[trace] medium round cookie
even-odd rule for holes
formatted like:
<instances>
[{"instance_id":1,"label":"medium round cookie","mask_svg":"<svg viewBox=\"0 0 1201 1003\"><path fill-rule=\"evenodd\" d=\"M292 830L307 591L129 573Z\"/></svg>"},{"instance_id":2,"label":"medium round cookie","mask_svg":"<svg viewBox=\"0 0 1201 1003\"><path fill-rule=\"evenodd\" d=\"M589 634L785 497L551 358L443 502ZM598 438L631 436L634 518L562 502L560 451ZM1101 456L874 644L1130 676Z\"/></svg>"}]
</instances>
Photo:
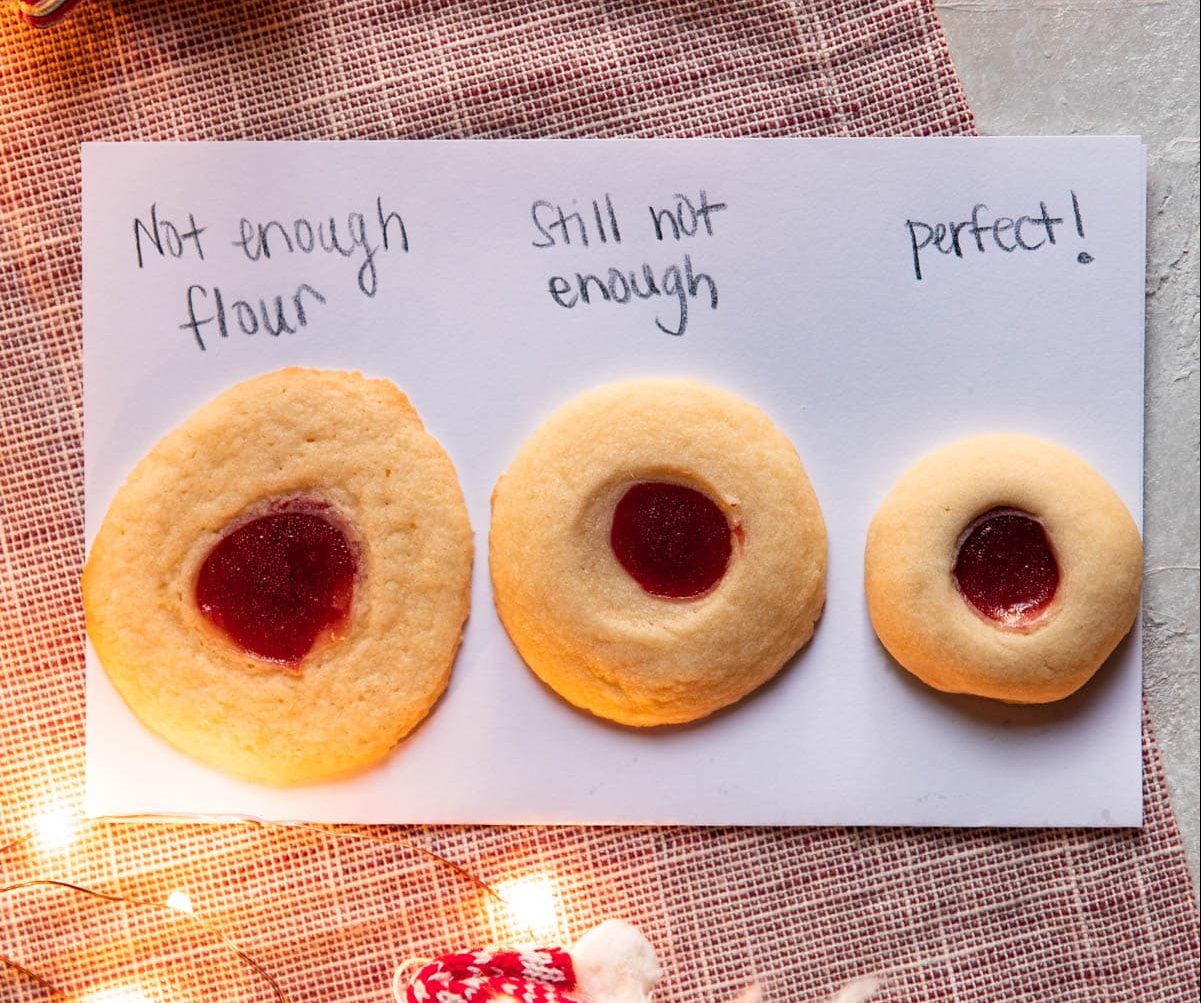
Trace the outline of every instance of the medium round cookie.
<instances>
[{"instance_id":1,"label":"medium round cookie","mask_svg":"<svg viewBox=\"0 0 1201 1003\"><path fill-rule=\"evenodd\" d=\"M82 582L88 633L109 678L138 717L178 748L206 763L247 778L281 785L313 780L360 768L381 758L425 716L446 686L468 609L472 538L465 505L451 461L394 384L353 373L289 368L233 386L170 432L139 462L115 497L92 546Z\"/></svg>"},{"instance_id":2,"label":"medium round cookie","mask_svg":"<svg viewBox=\"0 0 1201 1003\"><path fill-rule=\"evenodd\" d=\"M865 554L865 586L871 621L882 643L901 665L936 689L1020 703L1050 702L1067 696L1086 683L1130 629L1138 612L1142 572L1142 544L1134 520L1114 490L1083 460L1063 448L1032 438L1013 435L987 435L962 440L925 456L904 474L876 513L869 530Z\"/></svg>"},{"instance_id":3,"label":"medium round cookie","mask_svg":"<svg viewBox=\"0 0 1201 1003\"><path fill-rule=\"evenodd\" d=\"M557 411L529 438L494 490L489 560L498 614L522 656L537 675L572 704L626 725L647 726L692 721L738 700L772 677L811 637L825 598L826 532L818 502L794 446L763 412L732 394L687 380L653 379L606 386L583 395Z\"/></svg>"}]
</instances>

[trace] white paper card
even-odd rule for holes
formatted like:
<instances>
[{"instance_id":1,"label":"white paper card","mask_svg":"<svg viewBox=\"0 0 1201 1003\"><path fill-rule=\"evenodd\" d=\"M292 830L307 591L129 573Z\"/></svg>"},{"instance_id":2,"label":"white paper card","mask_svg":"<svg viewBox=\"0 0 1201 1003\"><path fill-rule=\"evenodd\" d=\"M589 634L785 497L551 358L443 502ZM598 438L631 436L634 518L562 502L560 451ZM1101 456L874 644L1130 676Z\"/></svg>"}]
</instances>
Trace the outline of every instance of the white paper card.
<instances>
[{"instance_id":1,"label":"white paper card","mask_svg":"<svg viewBox=\"0 0 1201 1003\"><path fill-rule=\"evenodd\" d=\"M1083 692L1054 706L1022 708L936 693L897 668L877 644L864 607L861 567L865 532L875 508L902 471L927 450L971 433L1014 430L1054 440L1082 454L1114 485L1136 516L1141 512L1145 186L1143 145L1136 138L1009 139L103 144L84 146L84 305L86 524L90 542L123 478L159 437L233 382L287 365L354 368L396 381L456 462L478 542L471 617L449 690L426 723L377 769L340 781L280 791L233 780L180 755L136 721L88 651L87 802L90 813L189 812L348 822L614 822L724 824L1135 825L1141 823L1140 640L1132 635ZM527 435L556 407L597 384L646 375L687 375L731 389L763 408L798 446L829 523L828 606L810 646L770 684L736 707L690 727L633 731L592 719L561 702L525 669L493 612L486 555L490 489ZM612 275L646 267L662 295L625 302Z\"/></svg>"}]
</instances>

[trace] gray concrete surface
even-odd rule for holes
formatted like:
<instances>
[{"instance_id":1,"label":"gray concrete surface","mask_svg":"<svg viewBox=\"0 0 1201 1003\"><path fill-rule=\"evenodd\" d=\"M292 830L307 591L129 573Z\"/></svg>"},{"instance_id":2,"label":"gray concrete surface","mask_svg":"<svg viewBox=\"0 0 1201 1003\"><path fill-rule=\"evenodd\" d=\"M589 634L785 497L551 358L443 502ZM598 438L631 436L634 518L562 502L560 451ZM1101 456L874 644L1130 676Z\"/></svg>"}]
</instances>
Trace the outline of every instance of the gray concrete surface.
<instances>
[{"instance_id":1,"label":"gray concrete surface","mask_svg":"<svg viewBox=\"0 0 1201 1003\"><path fill-rule=\"evenodd\" d=\"M1147 572L1144 601L1145 688L1196 884L1198 873L1199 805L1198 516L1199 512L1198 263L1199 152L1198 2L1185 0L938 0L937 5L962 82L983 134L1141 134L1149 148L1147 318L1145 529Z\"/></svg>"}]
</instances>

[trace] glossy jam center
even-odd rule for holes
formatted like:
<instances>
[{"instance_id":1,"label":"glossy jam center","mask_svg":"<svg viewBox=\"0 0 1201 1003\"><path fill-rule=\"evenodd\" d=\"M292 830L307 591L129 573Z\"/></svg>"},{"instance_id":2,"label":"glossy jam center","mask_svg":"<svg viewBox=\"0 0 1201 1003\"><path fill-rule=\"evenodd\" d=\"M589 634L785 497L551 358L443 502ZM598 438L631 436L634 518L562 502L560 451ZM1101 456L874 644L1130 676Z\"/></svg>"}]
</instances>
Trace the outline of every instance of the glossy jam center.
<instances>
[{"instance_id":1,"label":"glossy jam center","mask_svg":"<svg viewBox=\"0 0 1201 1003\"><path fill-rule=\"evenodd\" d=\"M643 482L630 487L615 507L610 538L613 552L625 570L650 594L672 598L690 598L704 594L719 582L727 569L732 549L730 527L721 509L701 492L682 485L662 482Z\"/></svg>"},{"instance_id":2,"label":"glossy jam center","mask_svg":"<svg viewBox=\"0 0 1201 1003\"><path fill-rule=\"evenodd\" d=\"M1038 521L1022 513L1005 509L996 509L986 513L972 525L961 545L953 571L960 592L978 611L993 620L1010 626L1019 625L1036 617L1052 601L1059 583L1059 570L1044 528Z\"/></svg>"},{"instance_id":3,"label":"glossy jam center","mask_svg":"<svg viewBox=\"0 0 1201 1003\"><path fill-rule=\"evenodd\" d=\"M290 666L298 665L323 633L339 629L349 614L357 563L355 552L343 532L317 510L275 512L250 520L222 538L205 559L197 579L195 595L200 612L242 649L261 658Z\"/></svg>"}]
</instances>

